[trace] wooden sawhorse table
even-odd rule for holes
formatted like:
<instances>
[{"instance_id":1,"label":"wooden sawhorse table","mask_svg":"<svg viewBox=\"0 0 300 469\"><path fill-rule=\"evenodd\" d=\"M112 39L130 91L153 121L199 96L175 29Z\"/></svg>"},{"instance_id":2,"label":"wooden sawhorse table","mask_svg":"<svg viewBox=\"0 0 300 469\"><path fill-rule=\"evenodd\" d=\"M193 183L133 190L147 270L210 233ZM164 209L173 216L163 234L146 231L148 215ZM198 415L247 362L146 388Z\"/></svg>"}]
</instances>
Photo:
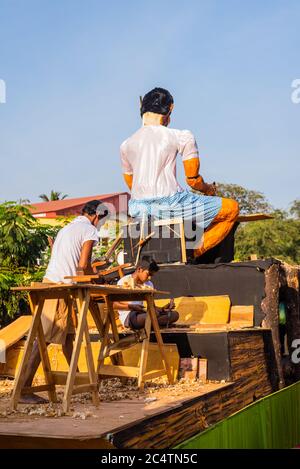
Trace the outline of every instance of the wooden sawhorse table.
<instances>
[{"instance_id":1,"label":"wooden sawhorse table","mask_svg":"<svg viewBox=\"0 0 300 469\"><path fill-rule=\"evenodd\" d=\"M143 289L137 288L133 289L129 289L116 286L107 286L107 292L104 293L99 290L91 289L91 299L93 303L101 301L101 296L104 300L106 305L106 310L103 320L102 331L100 332L101 344L98 360L97 374L102 375L124 377L124 378L133 377L138 379L138 388L143 389L145 381L165 375L167 375L169 383L173 383L173 377L166 356L155 309L154 298L155 294L168 293L147 288ZM125 366L123 361L122 352L133 345L137 344L137 340L127 344L127 338L120 340L116 324L113 306L113 301L135 301L133 300L145 301L147 306L147 312L145 326L145 335L141 340L142 346L139 366ZM146 371L151 328L152 327L155 335L162 361L162 368L158 370ZM110 357L113 359L117 356L118 363L109 365L104 363L105 357ZM110 328L112 333L112 341L109 337Z\"/></svg>"},{"instance_id":2,"label":"wooden sawhorse table","mask_svg":"<svg viewBox=\"0 0 300 469\"><path fill-rule=\"evenodd\" d=\"M30 394L47 390L50 402L57 402L56 385L65 384L63 400L63 409L65 413L69 411L72 394L91 392L94 405L99 404L97 371L100 375L108 375L126 377L134 376L138 378L138 384L141 389L145 380L166 374L170 384L172 380L172 375L166 357L155 311L153 296L157 293L167 293L148 289L129 289L116 286L88 284L57 284L53 285L40 283L33 286L12 288L13 291L24 291L28 293L30 306L33 317L31 326L25 346L23 356L15 379L15 383L11 401L11 408L16 410L21 394ZM113 309L113 301L135 301L133 300L147 301L146 336L143 340L140 367L128 367L124 366L119 352L120 359L118 365L104 365L105 351L110 341L109 336L109 331L111 327L114 346L114 353L120 342ZM68 314L72 314L72 303L76 301L78 316L78 322L71 361L68 373L52 371L42 326L41 316L45 299L63 299L67 302L69 310ZM45 378L45 384L39 386L23 387L30 357L35 339L37 339ZM150 373L146 373L147 359L151 325L152 324L156 337L163 364L163 369ZM95 369L87 321L87 311L90 310L101 338L98 370ZM82 343L84 343L88 373L77 372L78 361ZM96 302L105 302L107 307L105 317L101 318L100 311ZM107 356L112 355L111 350Z\"/></svg>"}]
</instances>

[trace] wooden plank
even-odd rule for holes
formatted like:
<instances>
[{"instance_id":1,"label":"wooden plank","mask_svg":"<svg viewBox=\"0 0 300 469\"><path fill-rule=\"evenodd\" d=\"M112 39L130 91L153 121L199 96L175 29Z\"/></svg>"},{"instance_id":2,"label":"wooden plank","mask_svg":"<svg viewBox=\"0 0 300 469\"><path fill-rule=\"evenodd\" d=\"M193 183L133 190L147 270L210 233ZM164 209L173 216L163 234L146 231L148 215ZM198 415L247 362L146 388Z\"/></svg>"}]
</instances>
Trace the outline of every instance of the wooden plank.
<instances>
[{"instance_id":1,"label":"wooden plank","mask_svg":"<svg viewBox=\"0 0 300 469\"><path fill-rule=\"evenodd\" d=\"M181 246L182 262L185 263L187 262L186 247L185 236L184 225L182 221L180 224L180 230Z\"/></svg>"},{"instance_id":2,"label":"wooden plank","mask_svg":"<svg viewBox=\"0 0 300 469\"><path fill-rule=\"evenodd\" d=\"M119 245L122 242L124 233L121 229L118 235L114 241L111 246L107 251L105 255L106 264L108 262L109 262L112 255Z\"/></svg>"},{"instance_id":3,"label":"wooden plank","mask_svg":"<svg viewBox=\"0 0 300 469\"><path fill-rule=\"evenodd\" d=\"M192 324L191 323L190 328L193 332L210 331L225 331L229 329L230 327L230 323L228 324Z\"/></svg>"},{"instance_id":4,"label":"wooden plank","mask_svg":"<svg viewBox=\"0 0 300 469\"><path fill-rule=\"evenodd\" d=\"M137 378L138 377L140 368L138 367L133 367L118 365L101 365L98 369L98 374L103 375L115 376L122 377L133 377Z\"/></svg>"},{"instance_id":5,"label":"wooden plank","mask_svg":"<svg viewBox=\"0 0 300 469\"><path fill-rule=\"evenodd\" d=\"M99 271L99 276L106 276L116 272L119 272L120 274L120 269L126 268L131 266L133 264L128 263L126 264L121 265L114 267L112 267L108 269Z\"/></svg>"},{"instance_id":6,"label":"wooden plank","mask_svg":"<svg viewBox=\"0 0 300 469\"><path fill-rule=\"evenodd\" d=\"M90 391L92 392L92 400L94 405L97 406L100 404L100 401L97 389L97 386L95 390L92 383L97 383L98 378L95 369L93 358L89 333L87 323L85 326L83 346L84 346L88 371ZM75 379L76 381L76 377L75 375Z\"/></svg>"},{"instance_id":7,"label":"wooden plank","mask_svg":"<svg viewBox=\"0 0 300 469\"><path fill-rule=\"evenodd\" d=\"M13 287L9 290L14 291L26 291L31 292L29 291L38 292L51 292L52 290L56 292L72 289L74 289L79 288L74 284L49 284L41 282L37 282L32 286L23 286Z\"/></svg>"},{"instance_id":8,"label":"wooden plank","mask_svg":"<svg viewBox=\"0 0 300 469\"><path fill-rule=\"evenodd\" d=\"M162 359L163 365L166 371L166 376L167 374L169 384L173 384L173 378L164 348L157 317L154 303L153 296L149 294L147 297L147 302L149 310L149 314L151 319L152 327L153 327L156 338L157 343L159 348Z\"/></svg>"},{"instance_id":9,"label":"wooden plank","mask_svg":"<svg viewBox=\"0 0 300 469\"><path fill-rule=\"evenodd\" d=\"M89 383L87 384L77 385L73 387L72 394L73 395L81 393L85 393L92 392L92 396L95 392L96 393L98 394L97 389L97 383ZM95 403L93 400L93 404L96 405Z\"/></svg>"},{"instance_id":10,"label":"wooden plank","mask_svg":"<svg viewBox=\"0 0 300 469\"><path fill-rule=\"evenodd\" d=\"M54 382L57 385L65 385L67 380L67 375L69 374L65 371L53 371L52 374ZM89 376L87 372L76 372L74 384L77 385L84 384L88 384L89 382Z\"/></svg>"},{"instance_id":11,"label":"wooden plank","mask_svg":"<svg viewBox=\"0 0 300 469\"><path fill-rule=\"evenodd\" d=\"M50 385L49 384L45 384L45 385L34 386L28 387L23 387L22 390L21 394L23 395L27 395L38 392L42 392L51 390L51 391L55 392L55 386L54 384Z\"/></svg>"},{"instance_id":12,"label":"wooden plank","mask_svg":"<svg viewBox=\"0 0 300 469\"><path fill-rule=\"evenodd\" d=\"M176 218L170 219L159 220L155 220L154 222L154 226L165 226L177 224L181 224L183 223L183 219L180 217Z\"/></svg>"},{"instance_id":13,"label":"wooden plank","mask_svg":"<svg viewBox=\"0 0 300 469\"><path fill-rule=\"evenodd\" d=\"M101 332L100 330L100 333L101 343L99 352L98 357L97 374L99 374L99 370L103 365L104 367L104 351L109 342L109 335L110 321L108 309L106 307L105 315L103 319L103 327Z\"/></svg>"},{"instance_id":14,"label":"wooden plank","mask_svg":"<svg viewBox=\"0 0 300 469\"><path fill-rule=\"evenodd\" d=\"M41 318L40 319L37 330L37 339L40 356L43 369L44 377L46 383L49 387L48 392L48 397L50 402L57 402L57 397L54 384L51 373L51 368L47 349L47 345L45 340ZM33 293L29 293L29 302L31 311L34 311L38 301L37 295Z\"/></svg>"},{"instance_id":15,"label":"wooden plank","mask_svg":"<svg viewBox=\"0 0 300 469\"><path fill-rule=\"evenodd\" d=\"M140 242L138 244L138 249L135 262L135 267L138 263L142 247L142 245L141 241L143 240L144 236L145 220L145 216L143 216L140 227Z\"/></svg>"},{"instance_id":16,"label":"wooden plank","mask_svg":"<svg viewBox=\"0 0 300 469\"><path fill-rule=\"evenodd\" d=\"M143 377L144 377L144 380L149 380L153 379L166 375L166 373L165 369L161 369L159 370L155 370L148 372L145 373Z\"/></svg>"},{"instance_id":17,"label":"wooden plank","mask_svg":"<svg viewBox=\"0 0 300 469\"><path fill-rule=\"evenodd\" d=\"M85 316L85 321L83 339L83 346L85 350L86 361L87 365L89 380L91 386L90 390L92 393L92 401L95 406L99 405L100 401L97 389L93 389L92 383L97 383L97 375L95 369L93 358L89 333L87 319ZM81 307L84 305L84 298L81 290L78 293L79 297L78 298L78 306ZM75 378L76 380L76 373ZM89 303L88 306L89 309ZM78 357L79 360L79 354ZM87 316L87 311L86 314Z\"/></svg>"},{"instance_id":18,"label":"wooden plank","mask_svg":"<svg viewBox=\"0 0 300 469\"><path fill-rule=\"evenodd\" d=\"M73 280L74 282L81 283L90 283L92 280L100 278L98 274L93 274L89 275L82 275L70 276L66 276L63 278Z\"/></svg>"},{"instance_id":19,"label":"wooden plank","mask_svg":"<svg viewBox=\"0 0 300 469\"><path fill-rule=\"evenodd\" d=\"M17 319L4 328L0 329L0 343L2 340L5 345L6 351L10 347L16 343L26 335L29 331L32 320L32 314L27 316L22 316Z\"/></svg>"},{"instance_id":20,"label":"wooden plank","mask_svg":"<svg viewBox=\"0 0 300 469\"><path fill-rule=\"evenodd\" d=\"M253 305L245 306L241 306L235 305L237 306L231 306L230 313L230 324L234 322L236 323L239 322L245 325L246 322L249 327L253 326L254 322L254 307Z\"/></svg>"},{"instance_id":21,"label":"wooden plank","mask_svg":"<svg viewBox=\"0 0 300 469\"><path fill-rule=\"evenodd\" d=\"M115 319L115 315L113 307L113 301L108 297L107 296L106 303L108 311L108 314L111 326L114 344L120 342L119 336L117 328ZM124 365L124 363L122 353L120 353L115 357L116 359L118 364L120 365Z\"/></svg>"},{"instance_id":22,"label":"wooden plank","mask_svg":"<svg viewBox=\"0 0 300 469\"><path fill-rule=\"evenodd\" d=\"M147 298L147 312L145 322L145 328L144 326L146 336L143 341L142 344L140 364L139 372L138 377L138 387L143 390L144 384L144 376L146 372L148 356L151 328L151 319L149 307L149 302Z\"/></svg>"},{"instance_id":23,"label":"wooden plank","mask_svg":"<svg viewBox=\"0 0 300 469\"><path fill-rule=\"evenodd\" d=\"M10 404L10 408L14 411L17 407L17 405L20 398L21 392L26 375L29 359L32 352L33 344L37 334L38 327L40 323L40 319L44 304L44 300L42 298L39 303L35 305L35 308L33 312L34 317L31 326L26 343L24 353L21 362L20 366L18 369Z\"/></svg>"},{"instance_id":24,"label":"wooden plank","mask_svg":"<svg viewBox=\"0 0 300 469\"><path fill-rule=\"evenodd\" d=\"M174 299L175 303L175 308L179 314L179 318L178 322L186 324L227 324L229 321L229 317L231 302L228 295L216 295L218 296L188 297L178 297ZM160 307L164 306L166 302L165 298L164 300L155 300L155 304Z\"/></svg>"},{"instance_id":25,"label":"wooden plank","mask_svg":"<svg viewBox=\"0 0 300 469\"><path fill-rule=\"evenodd\" d=\"M44 374L44 378L46 383L49 387L48 393L48 397L50 402L57 402L57 397L55 389L54 382L52 376L51 367L50 363L47 349L47 345L45 339L41 322L39 323L38 330L38 344L40 356Z\"/></svg>"},{"instance_id":26,"label":"wooden plank","mask_svg":"<svg viewBox=\"0 0 300 469\"><path fill-rule=\"evenodd\" d=\"M106 265L107 265L107 261L94 261L93 263L92 261L92 265L93 269L95 267L102 267Z\"/></svg>"},{"instance_id":27,"label":"wooden plank","mask_svg":"<svg viewBox=\"0 0 300 469\"><path fill-rule=\"evenodd\" d=\"M41 283L39 287L31 286L24 286L14 287L10 289L11 291L34 292L44 292L42 296L46 299L51 298L67 298L68 292L70 290L78 290L78 288L82 288L90 290L90 295L95 297L95 296L99 295L99 297L109 294L122 294L128 295L128 300L132 299L136 296L145 295L150 291L154 294L168 294L171 292L147 288L137 288L133 289L129 288L125 288L121 286L115 285L109 285L87 284L83 285L71 284L49 284ZM65 296L59 296L64 293L65 293ZM46 294L52 295L54 296L46 296Z\"/></svg>"},{"instance_id":28,"label":"wooden plank","mask_svg":"<svg viewBox=\"0 0 300 469\"><path fill-rule=\"evenodd\" d=\"M102 357L103 359L109 357L111 357L124 351L130 349L128 348L133 347L138 343L136 342L132 342L123 347L119 347L111 349L108 347L105 348L103 357Z\"/></svg>"},{"instance_id":29,"label":"wooden plank","mask_svg":"<svg viewBox=\"0 0 300 469\"><path fill-rule=\"evenodd\" d=\"M206 384L207 381L207 367L208 363L207 359L203 358L199 358L198 360L199 364L199 368L198 375L199 380Z\"/></svg>"},{"instance_id":30,"label":"wooden plank","mask_svg":"<svg viewBox=\"0 0 300 469\"><path fill-rule=\"evenodd\" d=\"M269 214L259 213L255 213L257 214L240 214L237 220L239 222L247 222L263 220L272 219L275 217Z\"/></svg>"},{"instance_id":31,"label":"wooden plank","mask_svg":"<svg viewBox=\"0 0 300 469\"><path fill-rule=\"evenodd\" d=\"M64 412L68 412L74 384L79 355L84 332L86 325L86 317L89 306L90 295L88 289L83 293L84 299L81 305L79 300L79 312L78 325L75 338L74 346L69 370L63 399L63 408Z\"/></svg>"},{"instance_id":32,"label":"wooden plank","mask_svg":"<svg viewBox=\"0 0 300 469\"><path fill-rule=\"evenodd\" d=\"M278 315L279 307L279 264L273 264L265 273L265 289L266 295L261 304L261 307L265 315L265 317L262 323L263 327L271 328L274 347L277 368L280 380L280 389L284 387L285 381L282 365L281 346L279 332L279 313Z\"/></svg>"},{"instance_id":33,"label":"wooden plank","mask_svg":"<svg viewBox=\"0 0 300 469\"><path fill-rule=\"evenodd\" d=\"M295 350L294 344L295 344L294 340L298 340L300 337L300 298L299 291L300 271L299 266L292 266L285 263L280 265L280 285L281 301L284 301L286 308L286 327L287 345L290 358ZM295 381L300 381L300 362L298 363L293 363L293 373Z\"/></svg>"},{"instance_id":34,"label":"wooden plank","mask_svg":"<svg viewBox=\"0 0 300 469\"><path fill-rule=\"evenodd\" d=\"M102 304L96 303L92 298L90 301L88 314L87 315L87 319L88 327L89 329L93 329L97 328L99 332L103 330L103 326L104 308L105 307L103 303Z\"/></svg>"},{"instance_id":35,"label":"wooden plank","mask_svg":"<svg viewBox=\"0 0 300 469\"><path fill-rule=\"evenodd\" d=\"M139 342L134 334L131 334L120 340L111 344L106 346L103 351L103 356L100 358L104 358L121 352L129 348L134 346Z\"/></svg>"}]
</instances>

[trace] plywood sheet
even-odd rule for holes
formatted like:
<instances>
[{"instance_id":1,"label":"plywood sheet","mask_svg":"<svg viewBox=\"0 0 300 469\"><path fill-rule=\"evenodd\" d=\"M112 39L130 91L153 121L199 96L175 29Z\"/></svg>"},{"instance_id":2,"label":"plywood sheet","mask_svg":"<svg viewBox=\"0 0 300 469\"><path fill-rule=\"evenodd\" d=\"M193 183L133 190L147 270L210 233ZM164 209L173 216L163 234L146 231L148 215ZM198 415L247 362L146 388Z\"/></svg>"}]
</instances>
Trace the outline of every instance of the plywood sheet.
<instances>
[{"instance_id":1,"label":"plywood sheet","mask_svg":"<svg viewBox=\"0 0 300 469\"><path fill-rule=\"evenodd\" d=\"M179 314L179 323L190 324L224 324L228 323L229 319L230 306L231 304L229 296L225 295L219 295L215 296L207 296L199 297L195 296L189 297L181 297L175 298L175 308ZM163 306L167 303L166 300L156 300L155 302L157 306Z\"/></svg>"}]
</instances>

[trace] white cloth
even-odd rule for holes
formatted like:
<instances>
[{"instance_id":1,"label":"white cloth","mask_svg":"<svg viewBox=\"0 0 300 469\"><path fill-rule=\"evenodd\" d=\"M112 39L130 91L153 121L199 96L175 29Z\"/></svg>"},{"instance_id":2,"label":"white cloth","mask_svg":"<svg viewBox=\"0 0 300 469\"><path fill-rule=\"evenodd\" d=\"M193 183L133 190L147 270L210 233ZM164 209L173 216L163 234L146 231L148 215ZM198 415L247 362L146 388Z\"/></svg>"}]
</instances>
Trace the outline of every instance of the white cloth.
<instances>
[{"instance_id":1,"label":"white cloth","mask_svg":"<svg viewBox=\"0 0 300 469\"><path fill-rule=\"evenodd\" d=\"M99 238L97 230L91 223L87 217L83 216L79 216L59 231L54 243L49 264L45 274L45 278L56 283L72 283L71 279L65 279L64 276L75 276L80 258L83 245L86 241L93 241L95 245Z\"/></svg>"},{"instance_id":2,"label":"white cloth","mask_svg":"<svg viewBox=\"0 0 300 469\"><path fill-rule=\"evenodd\" d=\"M124 325L128 315L130 312L130 310L118 310L119 318L122 324ZM117 283L118 285L122 285L127 282L128 283L130 283L130 279L132 278L132 275L130 274L121 278ZM153 283L149 280L145 282L144 285L154 288ZM131 301L130 304L134 304L143 305L143 301Z\"/></svg>"},{"instance_id":3,"label":"white cloth","mask_svg":"<svg viewBox=\"0 0 300 469\"><path fill-rule=\"evenodd\" d=\"M199 158L197 146L194 136L190 131L173 129L160 125L145 125L122 143L120 149L122 168L123 173L133 175L133 182L131 192L132 199L140 199L171 196L182 189L176 179L176 157L178 153L182 155L183 161L193 158Z\"/></svg>"}]
</instances>

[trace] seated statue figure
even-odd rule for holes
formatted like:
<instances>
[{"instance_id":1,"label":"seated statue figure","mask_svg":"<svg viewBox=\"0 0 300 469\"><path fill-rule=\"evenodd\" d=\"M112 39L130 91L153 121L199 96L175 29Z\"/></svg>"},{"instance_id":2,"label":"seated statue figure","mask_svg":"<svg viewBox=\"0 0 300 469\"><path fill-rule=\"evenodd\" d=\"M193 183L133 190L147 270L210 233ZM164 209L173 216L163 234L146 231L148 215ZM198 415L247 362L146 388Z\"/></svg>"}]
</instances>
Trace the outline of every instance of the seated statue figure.
<instances>
[{"instance_id":1,"label":"seated statue figure","mask_svg":"<svg viewBox=\"0 0 300 469\"><path fill-rule=\"evenodd\" d=\"M152 218L167 219L171 216L175 218L180 217L184 220L185 228L188 222L192 222L198 233L193 249L194 256L198 257L221 242L229 233L233 227L238 217L239 211L238 203L234 200L216 196L216 184L207 184L199 173L200 167L199 153L194 135L188 130L181 130L169 128L170 118L174 105L173 97L167 90L157 87L146 94L141 101L141 116L144 124L134 134L124 141L120 147L122 170L125 181L131 192L131 198L129 202L129 215L134 218L147 216ZM179 153L182 158L186 179L189 189L183 189L177 181L176 172L176 158Z\"/></svg>"}]
</instances>

